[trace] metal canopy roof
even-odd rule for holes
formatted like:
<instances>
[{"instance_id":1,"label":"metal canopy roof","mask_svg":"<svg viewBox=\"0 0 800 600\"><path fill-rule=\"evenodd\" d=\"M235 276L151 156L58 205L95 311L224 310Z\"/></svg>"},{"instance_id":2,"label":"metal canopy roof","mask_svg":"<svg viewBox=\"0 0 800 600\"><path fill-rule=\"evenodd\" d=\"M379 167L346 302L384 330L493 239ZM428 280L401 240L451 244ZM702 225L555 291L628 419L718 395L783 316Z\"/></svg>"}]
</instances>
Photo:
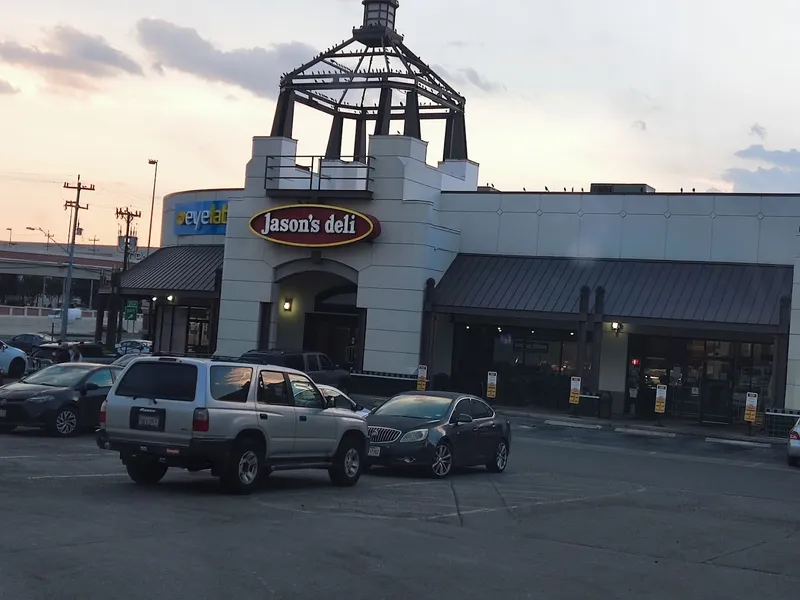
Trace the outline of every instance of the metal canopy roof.
<instances>
[{"instance_id":1,"label":"metal canopy roof","mask_svg":"<svg viewBox=\"0 0 800 600\"><path fill-rule=\"evenodd\" d=\"M593 290L589 303L594 304L594 289L601 285L606 289L605 314L610 319L646 319L727 324L776 326L779 321L779 303L781 296L792 294L793 268L788 266L629 260L581 259L545 257L516 257L461 254L457 257L436 288L435 303L436 311L456 313L504 312L512 316L524 316L530 313L553 317L577 315L581 287L587 285Z\"/></svg>"},{"instance_id":2,"label":"metal canopy roof","mask_svg":"<svg viewBox=\"0 0 800 600\"><path fill-rule=\"evenodd\" d=\"M168 292L194 292L211 293L215 292L216 271L223 266L224 245L184 245L160 248L127 271L122 274L121 285L122 290L142 290Z\"/></svg>"}]
</instances>

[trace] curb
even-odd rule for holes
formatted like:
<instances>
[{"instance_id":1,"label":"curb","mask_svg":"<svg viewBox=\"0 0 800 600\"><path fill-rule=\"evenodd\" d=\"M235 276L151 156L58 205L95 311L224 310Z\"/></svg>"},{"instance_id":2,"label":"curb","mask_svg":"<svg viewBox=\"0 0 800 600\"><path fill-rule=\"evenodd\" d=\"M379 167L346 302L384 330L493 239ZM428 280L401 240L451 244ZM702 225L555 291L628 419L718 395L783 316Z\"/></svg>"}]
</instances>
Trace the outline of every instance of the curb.
<instances>
[{"instance_id":1,"label":"curb","mask_svg":"<svg viewBox=\"0 0 800 600\"><path fill-rule=\"evenodd\" d=\"M551 418L544 416L512 410L504 410L499 406L496 411L503 416L527 419L528 421L544 425L599 431L603 430L623 435L669 439L684 438L702 438L705 442L731 445L734 446L764 449L787 444L784 439L770 438L772 439L757 438L753 440L741 439L741 437L724 437L724 433L719 436L707 436L708 432L695 432L665 427L659 427L644 425L638 425L634 427L611 422L601 423L583 422L576 420Z\"/></svg>"}]
</instances>

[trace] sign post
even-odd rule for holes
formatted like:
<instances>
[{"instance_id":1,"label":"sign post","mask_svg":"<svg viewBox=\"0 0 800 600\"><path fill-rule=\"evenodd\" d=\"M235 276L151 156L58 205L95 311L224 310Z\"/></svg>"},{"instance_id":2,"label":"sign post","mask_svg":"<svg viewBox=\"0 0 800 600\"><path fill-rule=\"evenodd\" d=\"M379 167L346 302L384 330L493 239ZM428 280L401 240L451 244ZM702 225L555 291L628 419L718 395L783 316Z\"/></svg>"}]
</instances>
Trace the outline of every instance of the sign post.
<instances>
[{"instance_id":1,"label":"sign post","mask_svg":"<svg viewBox=\"0 0 800 600\"><path fill-rule=\"evenodd\" d=\"M667 389L667 385L658 385L657 387L655 401L655 413L659 415L663 415L665 413L666 409Z\"/></svg>"},{"instance_id":2,"label":"sign post","mask_svg":"<svg viewBox=\"0 0 800 600\"><path fill-rule=\"evenodd\" d=\"M135 300L127 300L124 310L124 319L127 321L131 321L135 322L137 318L139 309L139 302Z\"/></svg>"},{"instance_id":3,"label":"sign post","mask_svg":"<svg viewBox=\"0 0 800 600\"><path fill-rule=\"evenodd\" d=\"M417 378L417 391L425 391L427 387L427 375L428 369L426 365L419 365L418 369Z\"/></svg>"},{"instance_id":4,"label":"sign post","mask_svg":"<svg viewBox=\"0 0 800 600\"><path fill-rule=\"evenodd\" d=\"M571 377L570 384L569 402L570 406L570 413L576 413L578 406L580 402L581 384L581 377Z\"/></svg>"},{"instance_id":5,"label":"sign post","mask_svg":"<svg viewBox=\"0 0 800 600\"><path fill-rule=\"evenodd\" d=\"M748 435L752 435L752 425L756 422L758 402L758 394L754 392L748 392L746 398L746 402L744 415L744 419L748 424Z\"/></svg>"},{"instance_id":6,"label":"sign post","mask_svg":"<svg viewBox=\"0 0 800 600\"><path fill-rule=\"evenodd\" d=\"M497 392L497 372L489 371L487 375L487 388L486 393L487 399L492 399L496 398Z\"/></svg>"}]
</instances>

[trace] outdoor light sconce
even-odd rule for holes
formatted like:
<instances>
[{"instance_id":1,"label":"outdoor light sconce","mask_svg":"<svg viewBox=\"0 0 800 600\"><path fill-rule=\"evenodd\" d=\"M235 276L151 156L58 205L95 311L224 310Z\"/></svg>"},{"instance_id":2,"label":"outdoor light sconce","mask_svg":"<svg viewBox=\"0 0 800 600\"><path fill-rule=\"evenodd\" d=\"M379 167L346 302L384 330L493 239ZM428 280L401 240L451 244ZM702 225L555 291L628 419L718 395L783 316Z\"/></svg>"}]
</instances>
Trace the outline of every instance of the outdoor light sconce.
<instances>
[{"instance_id":1,"label":"outdoor light sconce","mask_svg":"<svg viewBox=\"0 0 800 600\"><path fill-rule=\"evenodd\" d=\"M283 303L283 310L287 312L291 312L293 302L291 298L286 298Z\"/></svg>"},{"instance_id":2,"label":"outdoor light sconce","mask_svg":"<svg viewBox=\"0 0 800 600\"><path fill-rule=\"evenodd\" d=\"M152 302L155 303L158 301L158 298L154 296L153 298L152 296Z\"/></svg>"},{"instance_id":3,"label":"outdoor light sconce","mask_svg":"<svg viewBox=\"0 0 800 600\"><path fill-rule=\"evenodd\" d=\"M172 295L168 295L166 298L167 301L171 303L174 299L174 296Z\"/></svg>"},{"instance_id":4,"label":"outdoor light sconce","mask_svg":"<svg viewBox=\"0 0 800 600\"><path fill-rule=\"evenodd\" d=\"M624 325L618 322L612 322L611 324L611 328L615 333L617 337L618 337L620 333L624 331Z\"/></svg>"}]
</instances>

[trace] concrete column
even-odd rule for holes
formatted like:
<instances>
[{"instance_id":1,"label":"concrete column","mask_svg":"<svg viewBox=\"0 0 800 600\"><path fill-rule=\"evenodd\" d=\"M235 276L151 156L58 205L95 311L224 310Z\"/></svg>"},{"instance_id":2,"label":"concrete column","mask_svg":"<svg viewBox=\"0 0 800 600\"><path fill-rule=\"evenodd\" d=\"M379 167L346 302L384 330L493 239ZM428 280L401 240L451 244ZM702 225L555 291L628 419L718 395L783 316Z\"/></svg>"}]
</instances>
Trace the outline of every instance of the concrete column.
<instances>
[{"instance_id":1,"label":"concrete column","mask_svg":"<svg viewBox=\"0 0 800 600\"><path fill-rule=\"evenodd\" d=\"M800 410L800 258L795 259L793 282L793 288L791 302L791 312L789 336L785 401L785 409Z\"/></svg>"}]
</instances>

